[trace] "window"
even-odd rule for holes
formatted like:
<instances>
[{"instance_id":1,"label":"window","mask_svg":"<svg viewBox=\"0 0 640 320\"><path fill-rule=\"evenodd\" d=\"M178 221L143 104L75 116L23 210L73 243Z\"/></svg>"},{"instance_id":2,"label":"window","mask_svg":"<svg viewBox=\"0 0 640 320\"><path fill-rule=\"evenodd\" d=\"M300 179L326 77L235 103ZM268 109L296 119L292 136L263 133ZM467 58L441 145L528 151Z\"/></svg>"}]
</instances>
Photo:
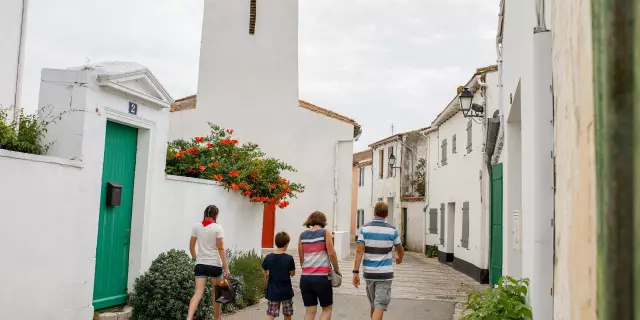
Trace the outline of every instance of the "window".
<instances>
[{"instance_id":1,"label":"window","mask_svg":"<svg viewBox=\"0 0 640 320\"><path fill-rule=\"evenodd\" d=\"M456 152L456 135L454 134L452 138L452 154L455 154Z\"/></svg>"},{"instance_id":2,"label":"window","mask_svg":"<svg viewBox=\"0 0 640 320\"><path fill-rule=\"evenodd\" d=\"M441 165L443 165L443 166L447 164L447 152L446 154L447 146L447 142L445 138L442 142L441 149Z\"/></svg>"},{"instance_id":3,"label":"window","mask_svg":"<svg viewBox=\"0 0 640 320\"><path fill-rule=\"evenodd\" d=\"M393 146L388 148L388 157L391 157L389 156L394 155L394 150ZM390 168L388 170L387 177L393 177L394 173L394 170Z\"/></svg>"},{"instance_id":4,"label":"window","mask_svg":"<svg viewBox=\"0 0 640 320\"><path fill-rule=\"evenodd\" d=\"M365 168L363 167L359 167L358 170L358 186L364 186L364 172Z\"/></svg>"},{"instance_id":5,"label":"window","mask_svg":"<svg viewBox=\"0 0 640 320\"><path fill-rule=\"evenodd\" d=\"M434 208L435 209L430 209L429 214L429 233L432 234L437 234L438 230L437 221L438 223L438 209Z\"/></svg>"},{"instance_id":6,"label":"window","mask_svg":"<svg viewBox=\"0 0 640 320\"><path fill-rule=\"evenodd\" d=\"M468 249L469 247L469 202L464 202L463 205L462 211L463 211L462 232L461 246Z\"/></svg>"},{"instance_id":7,"label":"window","mask_svg":"<svg viewBox=\"0 0 640 320\"><path fill-rule=\"evenodd\" d=\"M445 205L443 202L440 207L440 238L439 238L441 246L442 245L444 245L444 241L445 219Z\"/></svg>"},{"instance_id":8,"label":"window","mask_svg":"<svg viewBox=\"0 0 640 320\"><path fill-rule=\"evenodd\" d=\"M384 178L384 151L383 149L379 151L379 177L380 179Z\"/></svg>"},{"instance_id":9,"label":"window","mask_svg":"<svg viewBox=\"0 0 640 320\"><path fill-rule=\"evenodd\" d=\"M470 119L467 124L467 143L466 150L467 148L467 153L470 153L472 150L472 120Z\"/></svg>"}]
</instances>

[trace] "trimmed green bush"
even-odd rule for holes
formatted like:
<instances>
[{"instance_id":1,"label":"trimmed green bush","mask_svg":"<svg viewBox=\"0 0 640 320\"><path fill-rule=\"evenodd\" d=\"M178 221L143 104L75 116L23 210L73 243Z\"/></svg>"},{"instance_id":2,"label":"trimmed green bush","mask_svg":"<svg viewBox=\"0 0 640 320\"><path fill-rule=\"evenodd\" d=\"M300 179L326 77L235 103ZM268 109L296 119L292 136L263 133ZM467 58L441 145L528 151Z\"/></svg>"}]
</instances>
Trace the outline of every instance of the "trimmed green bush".
<instances>
[{"instance_id":1,"label":"trimmed green bush","mask_svg":"<svg viewBox=\"0 0 640 320\"><path fill-rule=\"evenodd\" d=\"M432 245L434 246L428 246L427 249L426 256L430 258L437 257L438 255L438 249L437 245Z\"/></svg>"},{"instance_id":2,"label":"trimmed green bush","mask_svg":"<svg viewBox=\"0 0 640 320\"><path fill-rule=\"evenodd\" d=\"M173 250L160 254L152 264L148 271L136 280L130 302L133 308L132 320L155 320L160 319L167 320L174 319L179 320L186 319L187 315L189 302L194 292L194 265L187 253L179 250ZM264 296L266 285L261 265L263 259L253 251L247 252L235 252L231 250L226 250L232 276L228 280L236 295L236 300L232 303L225 304L222 309L224 313L230 313L258 303ZM194 318L198 320L207 320L212 319L213 312L212 305L212 288L208 281L204 296L197 310Z\"/></svg>"},{"instance_id":3,"label":"trimmed green bush","mask_svg":"<svg viewBox=\"0 0 640 320\"><path fill-rule=\"evenodd\" d=\"M160 254L153 262L148 271L136 280L130 302L133 308L132 320L141 320L174 319L179 320L186 319L187 315L189 302L194 292L194 265L189 257L184 251L172 250L168 252ZM202 320L212 319L212 307L211 287L208 283L202 300L195 314L195 319Z\"/></svg>"}]
</instances>

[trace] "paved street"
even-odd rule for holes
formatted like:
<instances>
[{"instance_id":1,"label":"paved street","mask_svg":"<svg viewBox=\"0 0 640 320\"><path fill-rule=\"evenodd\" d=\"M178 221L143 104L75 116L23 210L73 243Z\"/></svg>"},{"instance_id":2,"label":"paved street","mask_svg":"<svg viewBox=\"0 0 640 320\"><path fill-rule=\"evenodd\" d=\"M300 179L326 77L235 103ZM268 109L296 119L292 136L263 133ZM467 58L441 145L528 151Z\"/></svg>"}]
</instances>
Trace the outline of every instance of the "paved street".
<instances>
[{"instance_id":1,"label":"paved street","mask_svg":"<svg viewBox=\"0 0 640 320\"><path fill-rule=\"evenodd\" d=\"M393 300L388 311L385 315L385 319L394 319L411 320L416 319L450 320L454 318L454 309L461 302L465 301L467 292L473 289L483 290L485 286L479 284L465 275L460 273L449 267L441 264L435 259L430 259L421 254L415 253L406 253L403 264L394 266L395 276L392 292ZM351 284L351 271L353 267L353 256L339 264L345 275L342 287L334 289L335 298L333 319L368 319L369 307L364 286L356 290ZM264 317L266 304L263 303L227 317L227 319L238 320L260 319ZM304 314L302 302L297 293L295 304L295 312L294 319L303 319ZM294 280L294 290L298 292L299 275Z\"/></svg>"}]
</instances>

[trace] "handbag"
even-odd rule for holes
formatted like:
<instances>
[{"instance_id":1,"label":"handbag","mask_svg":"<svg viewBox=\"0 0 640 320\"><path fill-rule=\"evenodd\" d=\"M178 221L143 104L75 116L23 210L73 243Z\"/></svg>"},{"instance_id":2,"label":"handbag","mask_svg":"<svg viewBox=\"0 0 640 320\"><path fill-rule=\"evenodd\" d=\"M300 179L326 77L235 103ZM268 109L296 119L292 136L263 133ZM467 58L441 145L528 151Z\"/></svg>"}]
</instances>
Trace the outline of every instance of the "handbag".
<instances>
[{"instance_id":1,"label":"handbag","mask_svg":"<svg viewBox=\"0 0 640 320\"><path fill-rule=\"evenodd\" d=\"M224 304L235 301L235 293L229 284L229 282L225 280L219 282L222 285L217 285L215 286L215 290L216 302L223 304Z\"/></svg>"},{"instance_id":2,"label":"handbag","mask_svg":"<svg viewBox=\"0 0 640 320\"><path fill-rule=\"evenodd\" d=\"M329 277L332 287L340 287L342 282L342 277L337 273L335 271L332 267L330 270Z\"/></svg>"}]
</instances>

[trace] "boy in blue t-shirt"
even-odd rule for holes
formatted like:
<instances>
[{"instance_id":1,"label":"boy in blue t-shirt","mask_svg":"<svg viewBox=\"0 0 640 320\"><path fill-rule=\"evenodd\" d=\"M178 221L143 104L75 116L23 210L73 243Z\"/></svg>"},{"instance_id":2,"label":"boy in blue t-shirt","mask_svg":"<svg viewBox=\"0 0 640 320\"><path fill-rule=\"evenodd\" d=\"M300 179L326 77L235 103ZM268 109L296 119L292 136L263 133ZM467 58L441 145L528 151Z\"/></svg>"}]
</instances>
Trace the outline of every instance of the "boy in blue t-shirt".
<instances>
[{"instance_id":1,"label":"boy in blue t-shirt","mask_svg":"<svg viewBox=\"0 0 640 320\"><path fill-rule=\"evenodd\" d=\"M275 237L276 251L265 256L262 266L265 276L268 281L266 293L266 298L268 301L267 316L265 319L271 320L279 317L280 305L282 305L282 311L285 320L291 320L293 313L293 298L294 294L292 286L291 279L295 274L295 263L293 257L286 253L290 239L289 235L285 232L279 232Z\"/></svg>"}]
</instances>

